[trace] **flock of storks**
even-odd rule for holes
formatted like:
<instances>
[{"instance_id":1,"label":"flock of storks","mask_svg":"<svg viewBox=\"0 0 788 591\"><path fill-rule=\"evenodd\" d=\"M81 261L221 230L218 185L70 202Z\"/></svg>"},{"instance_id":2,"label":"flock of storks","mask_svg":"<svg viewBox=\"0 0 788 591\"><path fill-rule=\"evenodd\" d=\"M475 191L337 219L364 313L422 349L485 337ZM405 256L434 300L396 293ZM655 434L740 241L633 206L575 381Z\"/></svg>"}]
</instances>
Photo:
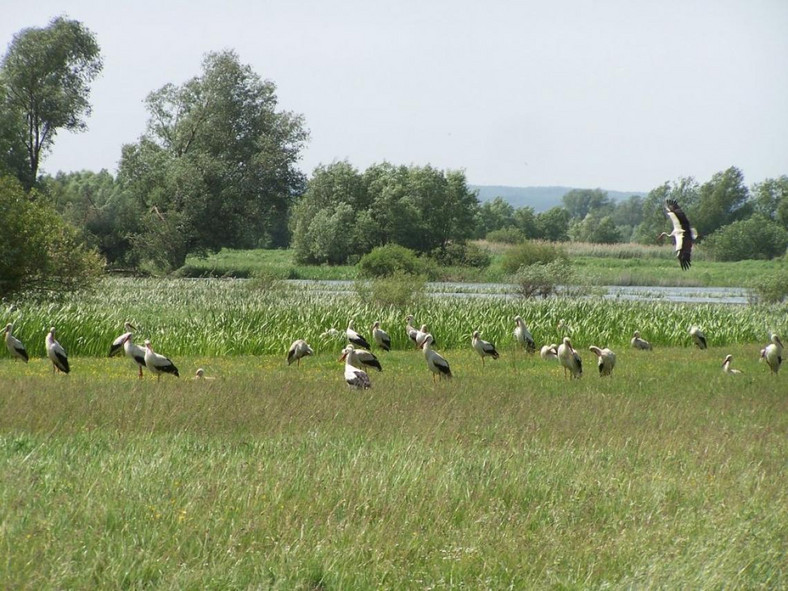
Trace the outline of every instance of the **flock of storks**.
<instances>
[{"instance_id":1,"label":"flock of storks","mask_svg":"<svg viewBox=\"0 0 788 591\"><path fill-rule=\"evenodd\" d=\"M351 319L345 332L348 343L338 361L345 361L344 377L349 386L362 389L370 388L372 383L364 368L382 369L380 362L370 350L370 343L355 330ZM179 376L179 371L170 359L154 351L150 341L146 339L144 349L133 342L134 325L126 322L124 333L115 339L110 346L109 356L117 355L122 350L138 367L140 379L145 367L159 379L163 373ZM673 239L676 255L683 270L689 269L691 262L691 249L697 234L676 200L666 199L664 212L673 224L672 232L659 234L658 241L669 235ZM448 361L432 348L436 341L425 325L416 330L413 316L408 316L406 327L408 338L423 352L427 365L433 376L450 379L453 375ZM557 359L564 369L564 375L579 378L582 374L582 359L573 347L569 337L565 336L560 345L553 344L542 346L540 354L544 360ZM52 327L45 337L46 353L53 365L53 372L58 371L68 374L70 370L67 353L55 337L55 327ZM761 350L761 359L766 361L772 373L777 374L782 362L782 344L777 334L771 334L771 342ZM514 340L529 353L535 353L536 346L533 337L520 315L515 318ZM600 376L611 375L616 362L615 353L608 348L589 346L596 356ZM28 355L24 346L12 333L14 326L10 323L5 326L5 343L12 357L28 362ZM482 339L477 329L472 333L471 345L481 358L483 366L486 357L500 358L494 344ZM304 339L299 339L293 342L287 353L287 363L300 365L300 359L313 354L313 350ZM384 351L391 350L391 339L377 321L371 327L372 340ZM707 346L706 338L697 326L690 328L691 337L696 346L704 350ZM635 331L630 346L642 350L650 350L652 346ZM724 373L740 375L740 371L731 367L732 355L727 355L722 365ZM201 367L194 378L209 379ZM558 330L568 329L562 319ZM342 334L334 329L329 329L336 335Z\"/></svg>"}]
</instances>

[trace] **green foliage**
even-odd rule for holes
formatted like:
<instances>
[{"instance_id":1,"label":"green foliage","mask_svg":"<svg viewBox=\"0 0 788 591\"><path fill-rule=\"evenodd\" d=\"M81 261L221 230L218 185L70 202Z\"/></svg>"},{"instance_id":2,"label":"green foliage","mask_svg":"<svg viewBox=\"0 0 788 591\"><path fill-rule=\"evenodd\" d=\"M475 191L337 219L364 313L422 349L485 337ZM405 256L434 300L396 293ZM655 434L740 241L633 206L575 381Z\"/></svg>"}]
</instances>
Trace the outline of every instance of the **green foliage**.
<instances>
[{"instance_id":1,"label":"green foliage","mask_svg":"<svg viewBox=\"0 0 788 591\"><path fill-rule=\"evenodd\" d=\"M423 303L425 297L426 277L422 275L415 275L399 270L391 274L374 278L370 282L360 281L355 281L355 290L361 302L380 307L392 307L400 309L408 309Z\"/></svg>"},{"instance_id":2,"label":"green foliage","mask_svg":"<svg viewBox=\"0 0 788 591\"><path fill-rule=\"evenodd\" d=\"M274 83L262 80L249 66L242 65L233 51L207 54L204 60L202 74L179 87L169 84L150 94L146 102L150 118L147 132L137 144L124 146L118 176L122 188L150 214L134 243L142 258L165 271L182 266L188 252L218 251L221 247L244 248L288 245L288 215L295 195L303 191L304 177L296 168L299 152L308 136L300 116L278 110ZM161 235L176 228L180 231L182 243L163 240ZM154 257L142 247L148 242L164 249Z\"/></svg>"},{"instance_id":3,"label":"green foliage","mask_svg":"<svg viewBox=\"0 0 788 591\"><path fill-rule=\"evenodd\" d=\"M557 287L571 283L573 279L573 270L571 265L566 259L556 259L547 263L538 263L521 266L512 278L518 294L526 298L539 297L546 298L557 293Z\"/></svg>"},{"instance_id":4,"label":"green foliage","mask_svg":"<svg viewBox=\"0 0 788 591\"><path fill-rule=\"evenodd\" d=\"M768 259L785 255L788 244L788 231L775 221L757 214L747 219L732 223L723 227L706 239L704 246L711 251L716 260L725 261L735 261L747 259Z\"/></svg>"},{"instance_id":5,"label":"green foliage","mask_svg":"<svg viewBox=\"0 0 788 591\"><path fill-rule=\"evenodd\" d=\"M492 231L486 235L485 239L490 242L509 244L518 244L523 242L527 239L525 234L520 229L511 227Z\"/></svg>"},{"instance_id":6,"label":"green foliage","mask_svg":"<svg viewBox=\"0 0 788 591\"><path fill-rule=\"evenodd\" d=\"M610 214L614 207L614 202L608 196L607 192L600 189L573 189L562 197L562 201L572 220L582 220L590 213L594 213L596 216L601 217Z\"/></svg>"},{"instance_id":7,"label":"green foliage","mask_svg":"<svg viewBox=\"0 0 788 591\"><path fill-rule=\"evenodd\" d=\"M761 275L753 281L752 288L756 296L757 301L771 304L783 302L788 298L788 268L784 267L779 270ZM788 257L783 258L788 260Z\"/></svg>"},{"instance_id":8,"label":"green foliage","mask_svg":"<svg viewBox=\"0 0 788 591\"><path fill-rule=\"evenodd\" d=\"M361 276L366 277L385 277L399 272L411 275L429 274L430 266L426 260L418 257L414 251L396 244L389 244L384 246L374 248L371 252L363 256L358 263Z\"/></svg>"},{"instance_id":9,"label":"green foliage","mask_svg":"<svg viewBox=\"0 0 788 591\"><path fill-rule=\"evenodd\" d=\"M476 236L482 238L486 236L491 232L515 227L514 208L501 197L497 197L493 200L484 202L479 208L476 217Z\"/></svg>"},{"instance_id":10,"label":"green foliage","mask_svg":"<svg viewBox=\"0 0 788 591\"><path fill-rule=\"evenodd\" d=\"M472 267L482 269L488 267L491 262L491 257L487 252L474 243L457 243L451 242L442 247L437 248L429 253L430 258L443 267L450 266L459 266Z\"/></svg>"},{"instance_id":11,"label":"green foliage","mask_svg":"<svg viewBox=\"0 0 788 591\"><path fill-rule=\"evenodd\" d=\"M0 172L13 172L28 191L36 183L41 160L53 144L58 130L81 131L87 127L84 118L92 112L88 99L90 83L97 77L103 67L99 47L94 35L78 21L57 17L44 28L26 28L15 35L0 65L0 145L6 144L0 154Z\"/></svg>"},{"instance_id":12,"label":"green foliage","mask_svg":"<svg viewBox=\"0 0 788 591\"><path fill-rule=\"evenodd\" d=\"M722 172L716 173L711 180L705 183L700 187L697 205L685 211L702 239L723 227L748 216L752 213L752 204L748 202L749 192L745 184L742 172L734 166Z\"/></svg>"},{"instance_id":13,"label":"green foliage","mask_svg":"<svg viewBox=\"0 0 788 591\"><path fill-rule=\"evenodd\" d=\"M537 237L544 240L553 241L567 241L569 238L568 233L570 218L569 212L564 207L555 207L536 215Z\"/></svg>"},{"instance_id":14,"label":"green foliage","mask_svg":"<svg viewBox=\"0 0 788 591\"><path fill-rule=\"evenodd\" d=\"M71 290L84 286L97 277L103 270L103 262L97 253L84 247L79 241L77 231L66 223L34 193L28 195L17 180L11 177L0 177L0 209L3 213L3 230L0 234L0 298L19 291L48 292Z\"/></svg>"},{"instance_id":15,"label":"green foliage","mask_svg":"<svg viewBox=\"0 0 788 591\"><path fill-rule=\"evenodd\" d=\"M530 240L517 245L510 249L503 255L502 262L502 267L505 273L510 274L514 274L523 266L533 265L539 263L547 264L556 260L569 260L563 248L552 243Z\"/></svg>"},{"instance_id":16,"label":"green foliage","mask_svg":"<svg viewBox=\"0 0 788 591\"><path fill-rule=\"evenodd\" d=\"M569 230L569 236L574 241L607 244L622 242L622 236L611 216L608 215L600 218L598 214L594 213L588 213L582 220L576 221L572 224Z\"/></svg>"},{"instance_id":17,"label":"green foliage","mask_svg":"<svg viewBox=\"0 0 788 591\"><path fill-rule=\"evenodd\" d=\"M754 205L755 211L768 218L775 220L788 230L788 176L784 175L776 179L767 179L763 182L755 185L753 189Z\"/></svg>"}]
</instances>

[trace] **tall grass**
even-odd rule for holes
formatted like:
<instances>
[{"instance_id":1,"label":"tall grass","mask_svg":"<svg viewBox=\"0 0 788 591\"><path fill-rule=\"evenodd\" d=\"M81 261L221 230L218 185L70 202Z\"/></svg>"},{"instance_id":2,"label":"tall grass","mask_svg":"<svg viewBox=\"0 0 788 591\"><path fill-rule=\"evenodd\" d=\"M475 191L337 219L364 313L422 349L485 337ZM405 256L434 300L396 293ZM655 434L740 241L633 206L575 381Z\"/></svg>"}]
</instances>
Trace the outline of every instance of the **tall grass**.
<instances>
[{"instance_id":1,"label":"tall grass","mask_svg":"<svg viewBox=\"0 0 788 591\"><path fill-rule=\"evenodd\" d=\"M61 302L18 302L15 309L2 315L1 322L15 322L15 332L33 356L44 357L44 338L50 326L56 326L59 339L71 356L103 356L128 319L137 326L136 342L149 338L156 349L169 356L194 355L216 356L284 354L293 339L304 338L317 350L339 351L344 342L344 329L353 317L356 329L366 334L376 319L390 335L395 349L411 348L404 331L406 314L415 314L417 324L426 323L434 335L439 349L467 348L472 330L481 330L484 338L504 347L512 342L513 316L522 315L539 343L559 342L565 333L556 327L561 319L571 326L578 343L625 347L636 329L657 346L691 346L688 330L691 325L700 325L713 345L765 343L771 330L788 335L787 305L734 306L717 304L685 304L558 298L539 300L467 297L425 298L408 310L362 302L352 293L327 293L301 286L276 289L255 289L256 282L243 280L188 280L110 279L94 291L66 295ZM338 338L325 334L331 327L340 331ZM0 356L8 355L3 347Z\"/></svg>"},{"instance_id":2,"label":"tall grass","mask_svg":"<svg viewBox=\"0 0 788 591\"><path fill-rule=\"evenodd\" d=\"M88 359L68 378L43 374L44 360L23 364L0 359L4 390L0 402L0 545L0 587L10 589L74 588L371 589L510 588L784 588L788 583L785 555L788 509L784 488L788 450L788 410L783 387L742 346L729 349L746 373L737 380L720 372L721 350L660 349L644 354L624 348L612 379L600 379L589 370L581 381L564 381L558 366L509 351L484 367L469 349L450 352L456 380L434 385L419 353L398 350L387 357L369 392L348 391L335 355L320 354L295 369L279 358L227 357L215 360L214 381L136 379L133 371L119 360ZM205 358L187 358L184 365L203 365Z\"/></svg>"}]
</instances>

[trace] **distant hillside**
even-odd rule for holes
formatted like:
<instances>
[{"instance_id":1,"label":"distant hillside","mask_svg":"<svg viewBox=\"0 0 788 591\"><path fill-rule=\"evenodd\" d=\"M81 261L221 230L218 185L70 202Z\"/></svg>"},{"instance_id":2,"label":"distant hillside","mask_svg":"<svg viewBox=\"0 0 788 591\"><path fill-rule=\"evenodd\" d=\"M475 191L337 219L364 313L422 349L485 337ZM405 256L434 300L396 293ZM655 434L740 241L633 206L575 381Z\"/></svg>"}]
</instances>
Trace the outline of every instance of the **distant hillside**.
<instances>
[{"instance_id":1,"label":"distant hillside","mask_svg":"<svg viewBox=\"0 0 788 591\"><path fill-rule=\"evenodd\" d=\"M493 201L496 197L501 197L515 208L530 206L538 213L563 204L561 200L564 195L574 189L570 187L519 187L499 186L469 185L469 189L478 191L479 202ZM644 196L648 193L638 191L626 192L608 190L604 189L610 198L616 201L626 199L633 195Z\"/></svg>"}]
</instances>

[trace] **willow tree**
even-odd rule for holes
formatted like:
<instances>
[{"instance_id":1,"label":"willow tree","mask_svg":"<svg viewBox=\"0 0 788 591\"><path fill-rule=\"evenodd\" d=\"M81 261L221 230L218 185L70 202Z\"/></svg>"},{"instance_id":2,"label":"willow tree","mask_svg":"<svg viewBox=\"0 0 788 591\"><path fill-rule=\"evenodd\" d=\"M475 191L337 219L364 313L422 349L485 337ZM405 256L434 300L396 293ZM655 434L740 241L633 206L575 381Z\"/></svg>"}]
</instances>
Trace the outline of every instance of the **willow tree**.
<instances>
[{"instance_id":1,"label":"willow tree","mask_svg":"<svg viewBox=\"0 0 788 591\"><path fill-rule=\"evenodd\" d=\"M25 28L15 35L0 65L0 170L15 175L27 190L36 184L40 163L52 146L59 130L82 131L86 129L85 119L91 112L89 97L91 83L101 71L103 66L99 46L93 34L78 21L57 17L45 28Z\"/></svg>"}]
</instances>

